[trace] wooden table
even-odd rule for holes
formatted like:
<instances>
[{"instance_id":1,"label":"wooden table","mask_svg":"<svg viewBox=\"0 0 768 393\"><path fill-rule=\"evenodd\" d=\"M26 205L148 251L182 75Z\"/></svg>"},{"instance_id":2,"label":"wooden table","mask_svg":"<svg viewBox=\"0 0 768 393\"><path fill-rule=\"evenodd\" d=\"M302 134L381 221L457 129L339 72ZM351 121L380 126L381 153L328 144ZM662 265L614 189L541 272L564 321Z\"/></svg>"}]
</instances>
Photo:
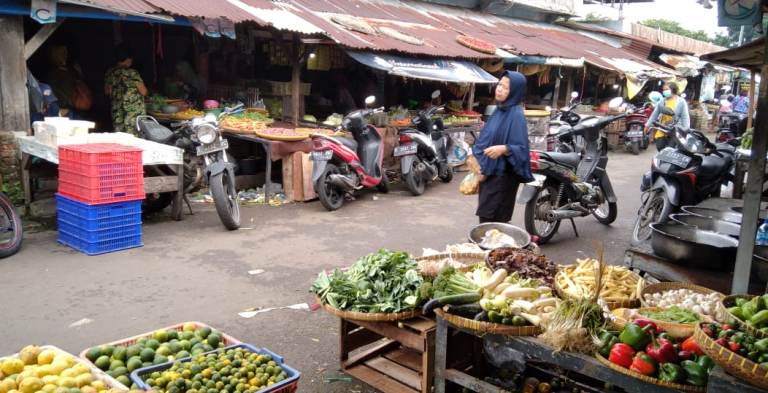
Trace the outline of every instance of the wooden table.
<instances>
[{"instance_id":1,"label":"wooden table","mask_svg":"<svg viewBox=\"0 0 768 393\"><path fill-rule=\"evenodd\" d=\"M230 132L224 130L224 133L227 137L249 142L256 143L262 146L265 151L266 156L265 161L266 161L265 168L265 185L264 187L265 201L269 202L271 193L273 193L271 176L272 172L272 144L274 141L262 138L252 134L245 134Z\"/></svg>"},{"instance_id":2,"label":"wooden table","mask_svg":"<svg viewBox=\"0 0 768 393\"><path fill-rule=\"evenodd\" d=\"M104 143L115 143L142 148L142 159L145 170L144 187L145 193L157 193L174 192L171 215L174 220L181 220L184 194L184 169L183 150L173 146L165 145L141 139L125 133L93 133L83 137L67 138L63 144ZM22 186L24 190L25 206L28 210L33 198L30 171L33 165L32 158L37 157L54 164L58 165L58 147L41 143L33 136L23 136L17 138L22 155L21 169L22 173Z\"/></svg>"}]
</instances>

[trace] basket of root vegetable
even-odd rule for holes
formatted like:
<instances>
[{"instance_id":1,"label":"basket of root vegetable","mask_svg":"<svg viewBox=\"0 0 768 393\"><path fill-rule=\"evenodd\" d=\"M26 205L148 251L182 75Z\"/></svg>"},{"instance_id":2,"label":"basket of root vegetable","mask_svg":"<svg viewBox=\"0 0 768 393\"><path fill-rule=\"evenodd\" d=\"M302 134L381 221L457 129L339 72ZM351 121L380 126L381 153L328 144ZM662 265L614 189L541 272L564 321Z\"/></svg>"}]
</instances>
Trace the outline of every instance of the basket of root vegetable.
<instances>
[{"instance_id":1,"label":"basket of root vegetable","mask_svg":"<svg viewBox=\"0 0 768 393\"><path fill-rule=\"evenodd\" d=\"M606 266L602 270L602 286L599 293L599 298L604 299L609 309L622 308L635 308L640 306L640 294L644 286L644 280L637 274L622 266ZM583 299L592 296L598 286L598 282L596 278L597 266L599 262L595 259L579 259L575 265L563 266L555 276L554 285L559 295L565 299Z\"/></svg>"},{"instance_id":2,"label":"basket of root vegetable","mask_svg":"<svg viewBox=\"0 0 768 393\"><path fill-rule=\"evenodd\" d=\"M693 284L676 282L662 282L645 286L642 291L641 296L641 300L643 307L655 307L664 308L675 306L689 310L701 316L704 321L710 321L718 318L719 303L724 297L724 295L716 291Z\"/></svg>"},{"instance_id":3,"label":"basket of root vegetable","mask_svg":"<svg viewBox=\"0 0 768 393\"><path fill-rule=\"evenodd\" d=\"M541 331L540 326L556 308L559 300L553 296L552 289L546 286L540 280L523 278L517 273L508 274L503 268L492 272L487 266L479 265L469 272L462 272L450 267L443 269L433 283L434 297L422 307L425 314L433 312L453 325L482 334L498 334L516 336L538 335Z\"/></svg>"}]
</instances>

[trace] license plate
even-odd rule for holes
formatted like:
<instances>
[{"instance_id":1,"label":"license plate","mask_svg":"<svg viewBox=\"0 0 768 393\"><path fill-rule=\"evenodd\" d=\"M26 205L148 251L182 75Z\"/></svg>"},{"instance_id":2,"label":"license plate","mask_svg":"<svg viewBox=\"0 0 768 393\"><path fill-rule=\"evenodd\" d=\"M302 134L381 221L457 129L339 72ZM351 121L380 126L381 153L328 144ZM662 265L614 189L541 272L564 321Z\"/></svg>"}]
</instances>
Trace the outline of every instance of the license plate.
<instances>
[{"instance_id":1,"label":"license plate","mask_svg":"<svg viewBox=\"0 0 768 393\"><path fill-rule=\"evenodd\" d=\"M654 135L655 140L656 139L663 138L667 135L666 134L664 131L658 130L657 130Z\"/></svg>"},{"instance_id":2,"label":"license plate","mask_svg":"<svg viewBox=\"0 0 768 393\"><path fill-rule=\"evenodd\" d=\"M673 150L671 149L665 149L660 152L658 156L659 160L665 162L684 168L687 167L691 160L691 157Z\"/></svg>"},{"instance_id":3,"label":"license plate","mask_svg":"<svg viewBox=\"0 0 768 393\"><path fill-rule=\"evenodd\" d=\"M418 150L418 145L415 143L412 143L408 144L402 145L395 147L394 152L394 156L397 157L416 154Z\"/></svg>"},{"instance_id":4,"label":"license plate","mask_svg":"<svg viewBox=\"0 0 768 393\"><path fill-rule=\"evenodd\" d=\"M641 137L643 134L642 130L630 130L632 131L627 131L626 135L629 137Z\"/></svg>"},{"instance_id":5,"label":"license plate","mask_svg":"<svg viewBox=\"0 0 768 393\"><path fill-rule=\"evenodd\" d=\"M310 154L310 160L315 161L328 161L332 158L333 154L333 150L323 150L321 151L312 151Z\"/></svg>"},{"instance_id":6,"label":"license plate","mask_svg":"<svg viewBox=\"0 0 768 393\"><path fill-rule=\"evenodd\" d=\"M221 139L219 140L207 145L201 145L197 146L196 151L198 156L206 155L215 152L225 150L228 148L228 141L225 139Z\"/></svg>"}]
</instances>

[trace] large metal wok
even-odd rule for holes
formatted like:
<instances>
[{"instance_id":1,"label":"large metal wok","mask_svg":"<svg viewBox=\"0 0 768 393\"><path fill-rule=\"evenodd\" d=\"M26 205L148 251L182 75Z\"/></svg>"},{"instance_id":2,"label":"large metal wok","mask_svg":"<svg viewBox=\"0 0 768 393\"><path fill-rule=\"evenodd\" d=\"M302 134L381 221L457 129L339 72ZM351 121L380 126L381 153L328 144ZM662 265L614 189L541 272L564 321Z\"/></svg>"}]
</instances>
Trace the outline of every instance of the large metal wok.
<instances>
[{"instance_id":1,"label":"large metal wok","mask_svg":"<svg viewBox=\"0 0 768 393\"><path fill-rule=\"evenodd\" d=\"M525 248L531 243L531 237L526 231L518 227L504 223L484 223L477 225L470 230L469 237L471 241L483 249L490 249L483 244L483 239L488 231L495 229L513 238L516 244L520 248Z\"/></svg>"},{"instance_id":2,"label":"large metal wok","mask_svg":"<svg viewBox=\"0 0 768 393\"><path fill-rule=\"evenodd\" d=\"M742 220L742 214L732 211L722 211L714 209L695 206L683 206L681 209L683 212L703 217L708 217L741 225Z\"/></svg>"},{"instance_id":3,"label":"large metal wok","mask_svg":"<svg viewBox=\"0 0 768 393\"><path fill-rule=\"evenodd\" d=\"M729 236L709 231L705 231L692 226L673 223L655 223L651 225L652 230L651 245L655 254L677 264L703 269L708 269L728 271L733 268L739 241Z\"/></svg>"},{"instance_id":4,"label":"large metal wok","mask_svg":"<svg viewBox=\"0 0 768 393\"><path fill-rule=\"evenodd\" d=\"M714 232L731 236L738 238L740 234L741 225L709 217L704 217L686 213L670 215L670 219L675 222L685 225L694 226L701 230Z\"/></svg>"}]
</instances>

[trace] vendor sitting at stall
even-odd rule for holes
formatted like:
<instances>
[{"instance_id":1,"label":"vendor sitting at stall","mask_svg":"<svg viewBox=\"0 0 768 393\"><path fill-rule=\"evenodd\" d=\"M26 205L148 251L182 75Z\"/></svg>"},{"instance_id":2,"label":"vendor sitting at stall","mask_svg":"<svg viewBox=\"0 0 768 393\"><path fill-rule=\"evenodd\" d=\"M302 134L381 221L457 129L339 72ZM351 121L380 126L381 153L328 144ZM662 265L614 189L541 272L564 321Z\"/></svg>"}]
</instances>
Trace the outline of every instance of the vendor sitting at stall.
<instances>
[{"instance_id":1,"label":"vendor sitting at stall","mask_svg":"<svg viewBox=\"0 0 768 393\"><path fill-rule=\"evenodd\" d=\"M116 56L116 65L107 71L105 78L105 94L111 99L111 109L114 131L136 134L135 120L137 116L146 114L144 99L148 92L140 75L135 69L131 68L133 63L133 57L129 48L124 45L117 47Z\"/></svg>"}]
</instances>

